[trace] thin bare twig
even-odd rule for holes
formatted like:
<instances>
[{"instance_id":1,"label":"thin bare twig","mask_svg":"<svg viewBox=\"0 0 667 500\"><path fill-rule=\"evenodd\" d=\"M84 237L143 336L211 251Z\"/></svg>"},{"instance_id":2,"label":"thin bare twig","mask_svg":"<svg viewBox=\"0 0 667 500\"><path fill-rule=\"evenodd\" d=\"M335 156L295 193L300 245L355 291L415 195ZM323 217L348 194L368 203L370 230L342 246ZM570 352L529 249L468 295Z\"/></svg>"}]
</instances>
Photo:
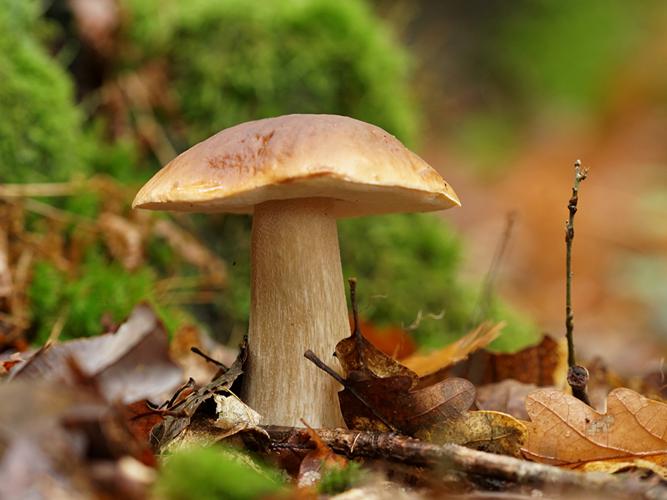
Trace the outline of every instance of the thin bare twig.
<instances>
[{"instance_id":1,"label":"thin bare twig","mask_svg":"<svg viewBox=\"0 0 667 500\"><path fill-rule=\"evenodd\" d=\"M565 240L566 244L566 334L568 350L568 371L567 380L572 390L573 395L590 406L590 402L586 390L589 376L585 367L577 365L575 359L575 353L573 336L574 324L574 317L571 297L572 281L573 275L571 262L572 260L572 245L574 237L574 218L577 211L579 190L580 185L587 177L588 169L582 167L580 159L574 162L575 176L572 191L572 195L568 203L569 218L566 224Z\"/></svg>"}]
</instances>

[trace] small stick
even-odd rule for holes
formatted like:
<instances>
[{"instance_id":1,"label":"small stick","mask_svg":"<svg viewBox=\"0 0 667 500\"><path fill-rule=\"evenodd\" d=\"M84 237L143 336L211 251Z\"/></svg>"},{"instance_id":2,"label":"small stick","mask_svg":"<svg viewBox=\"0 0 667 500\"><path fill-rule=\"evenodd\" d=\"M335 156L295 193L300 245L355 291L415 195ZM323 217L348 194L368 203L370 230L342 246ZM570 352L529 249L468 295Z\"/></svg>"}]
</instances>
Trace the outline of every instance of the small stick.
<instances>
[{"instance_id":1,"label":"small stick","mask_svg":"<svg viewBox=\"0 0 667 500\"><path fill-rule=\"evenodd\" d=\"M395 433L387 433L338 429L316 429L317 436L333 450L350 458L361 457L376 458L418 466L446 466L472 476L494 477L521 485L548 486L563 488L574 488L611 494L634 495L638 498L656 498L665 493L666 488L651 482L642 483L631 478L622 479L609 474L597 473L579 473L549 465L535 463L510 457L483 452L452 444L437 445ZM276 426L262 426L270 438L270 448L299 451L310 449L314 446L306 429Z\"/></svg>"},{"instance_id":2,"label":"small stick","mask_svg":"<svg viewBox=\"0 0 667 500\"><path fill-rule=\"evenodd\" d=\"M205 359L206 361L215 365L221 368L222 370L227 371L229 368L224 364L212 358L206 354L197 347L193 345L190 349L193 353L198 355Z\"/></svg>"},{"instance_id":3,"label":"small stick","mask_svg":"<svg viewBox=\"0 0 667 500\"><path fill-rule=\"evenodd\" d=\"M567 380L572 390L574 396L590 406L590 401L586 391L589 376L586 367L576 365L573 335L574 325L574 317L571 297L572 281L573 276L572 267L572 245L574 237L574 218L577 211L579 189L580 183L586 179L588 174L588 169L582 167L580 160L576 160L574 164L575 172L574 182L572 190L572 195L568 203L569 218L566 224L565 240L566 244L566 334L568 350L568 369Z\"/></svg>"}]
</instances>

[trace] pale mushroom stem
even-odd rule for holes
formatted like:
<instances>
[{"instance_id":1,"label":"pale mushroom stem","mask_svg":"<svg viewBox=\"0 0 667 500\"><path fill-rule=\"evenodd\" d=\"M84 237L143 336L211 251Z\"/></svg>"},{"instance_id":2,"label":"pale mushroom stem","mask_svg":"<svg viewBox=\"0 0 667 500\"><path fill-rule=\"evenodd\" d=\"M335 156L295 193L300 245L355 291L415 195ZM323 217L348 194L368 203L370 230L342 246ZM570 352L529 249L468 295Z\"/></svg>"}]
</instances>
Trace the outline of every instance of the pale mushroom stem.
<instances>
[{"instance_id":1,"label":"pale mushroom stem","mask_svg":"<svg viewBox=\"0 0 667 500\"><path fill-rule=\"evenodd\" d=\"M350 334L335 217L331 214L332 200L311 198L266 202L255 206L252 233L252 283L249 337L249 361L244 391L247 403L262 415L265 423L298 426L302 417L308 425L315 427L334 427L342 425L337 395L338 385L304 358L304 352L309 348L329 364L338 366L333 354L337 342Z\"/></svg>"}]
</instances>

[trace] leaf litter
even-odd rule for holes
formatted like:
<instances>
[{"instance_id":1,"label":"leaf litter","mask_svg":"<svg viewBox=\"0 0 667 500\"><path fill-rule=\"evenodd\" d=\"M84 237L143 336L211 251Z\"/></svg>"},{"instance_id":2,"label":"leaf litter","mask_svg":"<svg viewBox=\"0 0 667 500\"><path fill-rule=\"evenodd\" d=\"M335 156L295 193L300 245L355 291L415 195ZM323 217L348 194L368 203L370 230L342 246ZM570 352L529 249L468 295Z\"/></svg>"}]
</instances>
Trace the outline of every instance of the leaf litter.
<instances>
[{"instance_id":1,"label":"leaf litter","mask_svg":"<svg viewBox=\"0 0 667 500\"><path fill-rule=\"evenodd\" d=\"M499 412L471 411L475 398L475 387L471 382L460 378L450 378L436 381L420 378L416 373L376 348L364 338L358 326L356 300L356 280L350 280L351 297L354 320L354 326L351 335L337 344L335 353L345 374L344 379L325 365L310 351L305 356L339 381L345 387L339 393L340 406L346 424L353 429L380 431L397 431L435 443L453 443L502 454L518 456L524 439L525 427L522 423L510 416Z\"/></svg>"}]
</instances>

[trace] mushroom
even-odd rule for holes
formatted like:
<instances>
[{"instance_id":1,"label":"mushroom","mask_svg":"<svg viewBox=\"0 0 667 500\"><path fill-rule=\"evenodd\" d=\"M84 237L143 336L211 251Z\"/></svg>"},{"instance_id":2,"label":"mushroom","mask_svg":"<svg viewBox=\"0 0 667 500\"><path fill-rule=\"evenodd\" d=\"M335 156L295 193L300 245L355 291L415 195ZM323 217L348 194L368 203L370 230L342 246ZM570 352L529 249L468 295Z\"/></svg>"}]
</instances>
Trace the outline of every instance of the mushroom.
<instances>
[{"instance_id":1,"label":"mushroom","mask_svg":"<svg viewBox=\"0 0 667 500\"><path fill-rule=\"evenodd\" d=\"M195 212L253 213L251 253L252 274L249 337L249 357L243 392L246 402L272 424L298 425L301 418L314 427L334 427L342 424L336 396L337 383L302 358L308 348L328 363L336 364L333 354L337 342L350 334L338 242L336 218L397 212L420 212L444 209L460 204L455 193L436 171L392 136L378 127L345 116L308 114L283 116L244 123L224 130L184 152L159 171L137 194L132 207Z\"/></svg>"}]
</instances>

